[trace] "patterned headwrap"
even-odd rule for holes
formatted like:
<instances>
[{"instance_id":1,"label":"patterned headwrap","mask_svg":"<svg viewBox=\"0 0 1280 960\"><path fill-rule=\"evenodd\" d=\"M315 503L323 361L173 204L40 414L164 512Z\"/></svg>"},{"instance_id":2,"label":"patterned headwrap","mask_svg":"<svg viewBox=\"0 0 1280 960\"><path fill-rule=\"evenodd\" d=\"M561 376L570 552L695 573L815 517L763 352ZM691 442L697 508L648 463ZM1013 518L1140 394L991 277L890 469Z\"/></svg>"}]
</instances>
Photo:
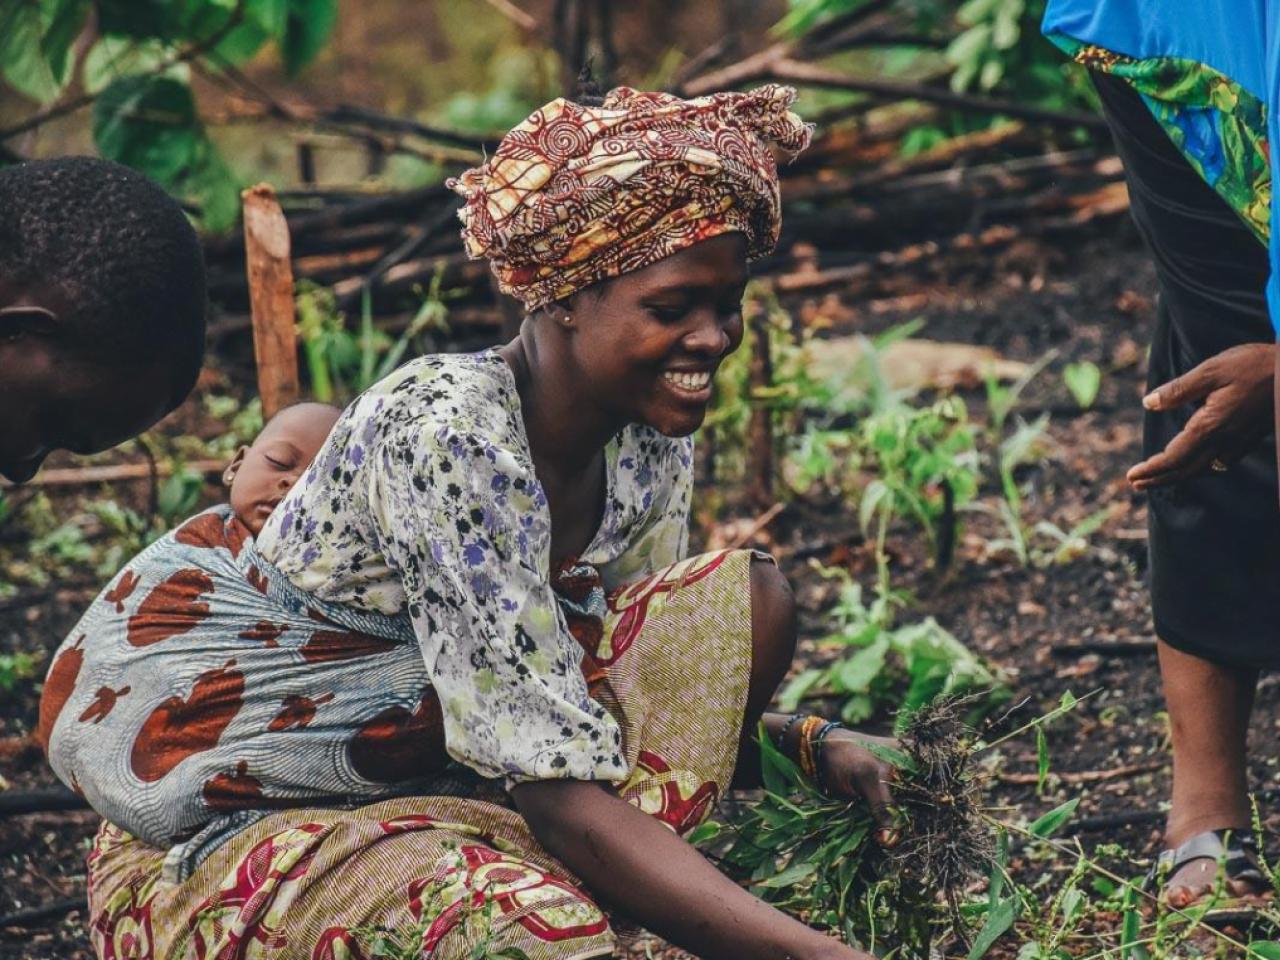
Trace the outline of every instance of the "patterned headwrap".
<instances>
[{"instance_id":1,"label":"patterned headwrap","mask_svg":"<svg viewBox=\"0 0 1280 960\"><path fill-rule=\"evenodd\" d=\"M780 199L776 165L770 141L794 155L808 146L813 129L789 109L797 96L793 88L770 84L748 93L720 93L692 100L622 87L610 91L601 107L584 106L559 98L541 108L504 137L490 161L448 182L466 200L460 211L467 254L474 259L487 257L502 289L533 310L601 281L645 267L695 243L732 231L744 233L752 260L771 251L780 226Z\"/></svg>"}]
</instances>

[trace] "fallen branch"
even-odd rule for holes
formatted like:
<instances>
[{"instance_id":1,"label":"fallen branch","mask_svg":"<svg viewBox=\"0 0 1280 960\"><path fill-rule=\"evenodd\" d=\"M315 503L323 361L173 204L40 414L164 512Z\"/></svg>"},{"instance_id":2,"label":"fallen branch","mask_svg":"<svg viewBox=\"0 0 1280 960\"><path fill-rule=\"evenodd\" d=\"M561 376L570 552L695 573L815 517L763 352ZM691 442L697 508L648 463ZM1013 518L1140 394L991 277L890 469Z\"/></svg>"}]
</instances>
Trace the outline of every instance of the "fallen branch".
<instances>
[{"instance_id":1,"label":"fallen branch","mask_svg":"<svg viewBox=\"0 0 1280 960\"><path fill-rule=\"evenodd\" d=\"M1055 656L1065 658L1077 657L1092 654L1098 654L1106 656L1143 656L1155 653L1158 644L1154 638L1130 641L1105 640L1091 641L1083 641L1055 644L1051 646L1051 653Z\"/></svg>"},{"instance_id":2,"label":"fallen branch","mask_svg":"<svg viewBox=\"0 0 1280 960\"><path fill-rule=\"evenodd\" d=\"M1100 115L1078 111L1065 111L1049 109L1005 99L956 93L947 88L927 86L909 82L856 77L776 55L760 62L758 71L746 77L752 80L768 77L809 86L863 93L893 100L916 99L964 112L988 114L1002 114L1013 118L1064 126L1105 130L1106 122Z\"/></svg>"},{"instance_id":3,"label":"fallen branch","mask_svg":"<svg viewBox=\"0 0 1280 960\"><path fill-rule=\"evenodd\" d=\"M87 900L85 895L58 900L36 907L18 911L0 916L0 929L21 928L38 925L43 921L60 918L73 911L87 908Z\"/></svg>"},{"instance_id":4,"label":"fallen branch","mask_svg":"<svg viewBox=\"0 0 1280 960\"><path fill-rule=\"evenodd\" d=\"M518 7L509 0L486 0L489 4L522 29L528 32L536 31L538 25L537 20L532 16Z\"/></svg>"},{"instance_id":5,"label":"fallen branch","mask_svg":"<svg viewBox=\"0 0 1280 960\"><path fill-rule=\"evenodd\" d=\"M88 809L89 805L85 799L63 786L30 791L18 791L10 790L0 794L0 818L50 812L73 811Z\"/></svg>"},{"instance_id":6,"label":"fallen branch","mask_svg":"<svg viewBox=\"0 0 1280 960\"><path fill-rule=\"evenodd\" d=\"M40 487L81 486L103 483L149 479L151 475L150 463L134 463L45 470L23 486ZM199 460L182 464L182 469L207 475L219 473L226 467L226 460ZM175 471L174 464L162 463L157 465L157 476L171 476ZM0 481L0 490L12 486L6 481Z\"/></svg>"},{"instance_id":7,"label":"fallen branch","mask_svg":"<svg viewBox=\"0 0 1280 960\"><path fill-rule=\"evenodd\" d=\"M741 533L730 543L726 549L733 550L739 549L749 542L775 519L786 507L785 502L778 502L758 517L746 530Z\"/></svg>"},{"instance_id":8,"label":"fallen branch","mask_svg":"<svg viewBox=\"0 0 1280 960\"><path fill-rule=\"evenodd\" d=\"M1063 783L1073 784L1096 783L1160 771L1169 765L1169 761L1161 760L1103 770L1091 770L1074 772L1054 773L1049 775ZM995 776L999 782L1014 785L1036 785L1040 779L1039 774L1034 772L1001 772Z\"/></svg>"}]
</instances>

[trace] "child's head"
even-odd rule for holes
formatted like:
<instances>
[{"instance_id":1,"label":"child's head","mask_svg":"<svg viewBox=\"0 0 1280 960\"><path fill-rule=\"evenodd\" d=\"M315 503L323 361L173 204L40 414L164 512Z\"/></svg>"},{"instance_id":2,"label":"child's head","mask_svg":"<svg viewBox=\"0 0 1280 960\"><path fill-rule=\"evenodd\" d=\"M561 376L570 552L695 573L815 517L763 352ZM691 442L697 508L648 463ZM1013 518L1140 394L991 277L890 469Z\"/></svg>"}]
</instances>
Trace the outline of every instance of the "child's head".
<instances>
[{"instance_id":1,"label":"child's head","mask_svg":"<svg viewBox=\"0 0 1280 960\"><path fill-rule=\"evenodd\" d=\"M204 266L199 240L178 204L148 179L120 165L83 156L28 162L0 170L0 412L0 473L19 483L31 477L50 450L64 448L83 453L101 451L141 432L182 402L196 380L203 359L206 299Z\"/></svg>"},{"instance_id":2,"label":"child's head","mask_svg":"<svg viewBox=\"0 0 1280 960\"><path fill-rule=\"evenodd\" d=\"M251 446L241 447L224 475L224 481L230 488L230 504L237 518L256 536L275 507L294 485L322 447L341 411L327 404L307 402L293 405L278 412L264 427Z\"/></svg>"}]
</instances>

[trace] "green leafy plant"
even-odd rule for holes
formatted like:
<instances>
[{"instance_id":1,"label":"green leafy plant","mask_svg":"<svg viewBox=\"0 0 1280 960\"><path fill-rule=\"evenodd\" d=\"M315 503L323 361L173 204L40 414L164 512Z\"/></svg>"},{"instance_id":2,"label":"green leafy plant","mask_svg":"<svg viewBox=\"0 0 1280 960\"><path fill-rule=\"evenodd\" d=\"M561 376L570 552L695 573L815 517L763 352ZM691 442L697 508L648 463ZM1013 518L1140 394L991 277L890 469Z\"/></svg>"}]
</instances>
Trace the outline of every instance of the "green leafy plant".
<instances>
[{"instance_id":1,"label":"green leafy plant","mask_svg":"<svg viewBox=\"0 0 1280 960\"><path fill-rule=\"evenodd\" d=\"M763 898L805 918L811 925L840 932L847 941L877 952L890 945L912 956L927 956L935 926L944 921L948 903L956 904L965 885L986 872L992 851L990 831L977 821L980 781L971 763L976 737L961 719L962 709L946 701L918 711L906 722L900 750L868 744L868 748L896 769L898 819L903 839L890 851L873 840L876 826L864 804L826 797L761 733L760 744L765 790L759 802L746 807L724 827L714 823L702 826L691 839L711 846L724 868Z\"/></svg>"},{"instance_id":2,"label":"green leafy plant","mask_svg":"<svg viewBox=\"0 0 1280 960\"><path fill-rule=\"evenodd\" d=\"M965 408L959 397L950 397L921 408L898 404L864 420L859 434L863 466L875 475L862 490L858 514L865 534L874 534L881 592L887 591L889 577L886 540L891 522L900 517L912 520L925 532L935 558L942 559L940 526L949 543L954 537L957 509L972 500L978 488L978 460Z\"/></svg>"},{"instance_id":3,"label":"green leafy plant","mask_svg":"<svg viewBox=\"0 0 1280 960\"><path fill-rule=\"evenodd\" d=\"M22 682L37 677L41 658L34 654L22 652L0 654L0 691L11 692Z\"/></svg>"},{"instance_id":4,"label":"green leafy plant","mask_svg":"<svg viewBox=\"0 0 1280 960\"><path fill-rule=\"evenodd\" d=\"M202 124L191 84L191 65L215 75L248 61L269 44L274 46L289 73L293 75L314 58L327 41L337 21L337 0L110 0L22 0L0 6L0 75L12 88L43 105L63 98L78 75L86 93L45 111L49 117L92 102L92 132L100 155L134 167L200 207L202 222L211 229L224 229L234 222L239 208L238 183ZM90 9L95 10L93 44L78 62L73 45L89 24Z\"/></svg>"},{"instance_id":5,"label":"green leafy plant","mask_svg":"<svg viewBox=\"0 0 1280 960\"><path fill-rule=\"evenodd\" d=\"M1078 362L1065 365L1063 372L1064 382L1080 409L1087 410L1094 404L1100 390L1102 375L1097 365L1089 361Z\"/></svg>"},{"instance_id":6,"label":"green leafy plant","mask_svg":"<svg viewBox=\"0 0 1280 960\"><path fill-rule=\"evenodd\" d=\"M821 569L823 575L840 583L839 597L830 614L835 630L817 644L820 651L835 651L838 656L827 665L803 670L785 686L779 696L780 709L793 710L806 698L836 698L842 720L854 725L894 709L903 723L916 711L939 698L981 692L984 696L973 702L984 710L992 709L1008 696L998 675L932 618L898 627L892 626L894 598L880 594L869 607L864 603L862 587L841 569Z\"/></svg>"},{"instance_id":7,"label":"green leafy plant","mask_svg":"<svg viewBox=\"0 0 1280 960\"><path fill-rule=\"evenodd\" d=\"M424 294L421 304L402 333L395 339L374 325L371 300L367 294L363 297L359 333L350 330L331 290L311 284L300 284L296 297L298 334L301 339L313 396L322 403L350 399L393 372L403 361L409 349L418 338L428 332L448 334L448 300L458 296L458 292L441 290L441 273L437 272Z\"/></svg>"}]
</instances>

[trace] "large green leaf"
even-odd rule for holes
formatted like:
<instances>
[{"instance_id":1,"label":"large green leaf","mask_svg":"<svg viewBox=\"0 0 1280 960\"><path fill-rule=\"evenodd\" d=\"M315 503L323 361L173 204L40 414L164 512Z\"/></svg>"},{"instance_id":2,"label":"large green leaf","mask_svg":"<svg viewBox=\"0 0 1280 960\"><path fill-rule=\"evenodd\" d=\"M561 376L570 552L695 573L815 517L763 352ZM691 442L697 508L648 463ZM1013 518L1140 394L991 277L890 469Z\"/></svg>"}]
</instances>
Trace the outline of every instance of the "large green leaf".
<instances>
[{"instance_id":1,"label":"large green leaf","mask_svg":"<svg viewBox=\"0 0 1280 960\"><path fill-rule=\"evenodd\" d=\"M203 135L196 117L194 100L188 87L172 77L127 76L112 83L102 92L93 107L93 136L99 151L104 157L123 163L145 173L169 187L173 185L192 167Z\"/></svg>"},{"instance_id":2,"label":"large green leaf","mask_svg":"<svg viewBox=\"0 0 1280 960\"><path fill-rule=\"evenodd\" d=\"M50 101L57 96L61 88L55 73L42 49L45 27L42 5L36 0L17 0L0 5L0 67L6 80L18 91L42 103Z\"/></svg>"},{"instance_id":3,"label":"large green leaf","mask_svg":"<svg viewBox=\"0 0 1280 960\"><path fill-rule=\"evenodd\" d=\"M89 51L84 59L81 72L82 82L87 92L96 94L118 79L134 74L153 73L171 57L171 48L159 40L144 40L114 35L107 35L100 38ZM175 80L186 81L189 72L185 64L178 64L168 69Z\"/></svg>"},{"instance_id":4,"label":"large green leaf","mask_svg":"<svg viewBox=\"0 0 1280 960\"><path fill-rule=\"evenodd\" d=\"M288 72L292 75L297 73L314 58L330 37L337 23L338 0L289 0L285 31L280 43L283 61Z\"/></svg>"},{"instance_id":5,"label":"large green leaf","mask_svg":"<svg viewBox=\"0 0 1280 960\"><path fill-rule=\"evenodd\" d=\"M1035 820L1028 828L1032 834L1043 839L1050 836L1063 826L1073 816L1080 801L1079 796L1067 801Z\"/></svg>"},{"instance_id":6,"label":"large green leaf","mask_svg":"<svg viewBox=\"0 0 1280 960\"><path fill-rule=\"evenodd\" d=\"M216 67L221 63L237 65L247 61L256 54L273 34L273 27L278 23L283 24L283 0L247 0L241 5L232 0L205 0L192 14L184 26L184 33L192 44L206 45L217 39L210 52L211 65Z\"/></svg>"},{"instance_id":7,"label":"large green leaf","mask_svg":"<svg viewBox=\"0 0 1280 960\"><path fill-rule=\"evenodd\" d=\"M988 911L985 923L973 941L967 960L980 960L990 949L998 938L1004 934L1015 922L1017 915L1017 901L1013 897L999 901Z\"/></svg>"},{"instance_id":8,"label":"large green leaf","mask_svg":"<svg viewBox=\"0 0 1280 960\"><path fill-rule=\"evenodd\" d=\"M70 81L74 63L71 51L73 43L83 29L90 5L88 0L41 0L46 13L46 26L41 43L41 51L49 65L51 73L58 87L62 88Z\"/></svg>"},{"instance_id":9,"label":"large green leaf","mask_svg":"<svg viewBox=\"0 0 1280 960\"><path fill-rule=\"evenodd\" d=\"M207 6L207 2L185 3L176 3L171 0L96 0L99 33L132 37L142 39L157 38L175 40L183 36L183 27L194 8L199 9Z\"/></svg>"}]
</instances>

